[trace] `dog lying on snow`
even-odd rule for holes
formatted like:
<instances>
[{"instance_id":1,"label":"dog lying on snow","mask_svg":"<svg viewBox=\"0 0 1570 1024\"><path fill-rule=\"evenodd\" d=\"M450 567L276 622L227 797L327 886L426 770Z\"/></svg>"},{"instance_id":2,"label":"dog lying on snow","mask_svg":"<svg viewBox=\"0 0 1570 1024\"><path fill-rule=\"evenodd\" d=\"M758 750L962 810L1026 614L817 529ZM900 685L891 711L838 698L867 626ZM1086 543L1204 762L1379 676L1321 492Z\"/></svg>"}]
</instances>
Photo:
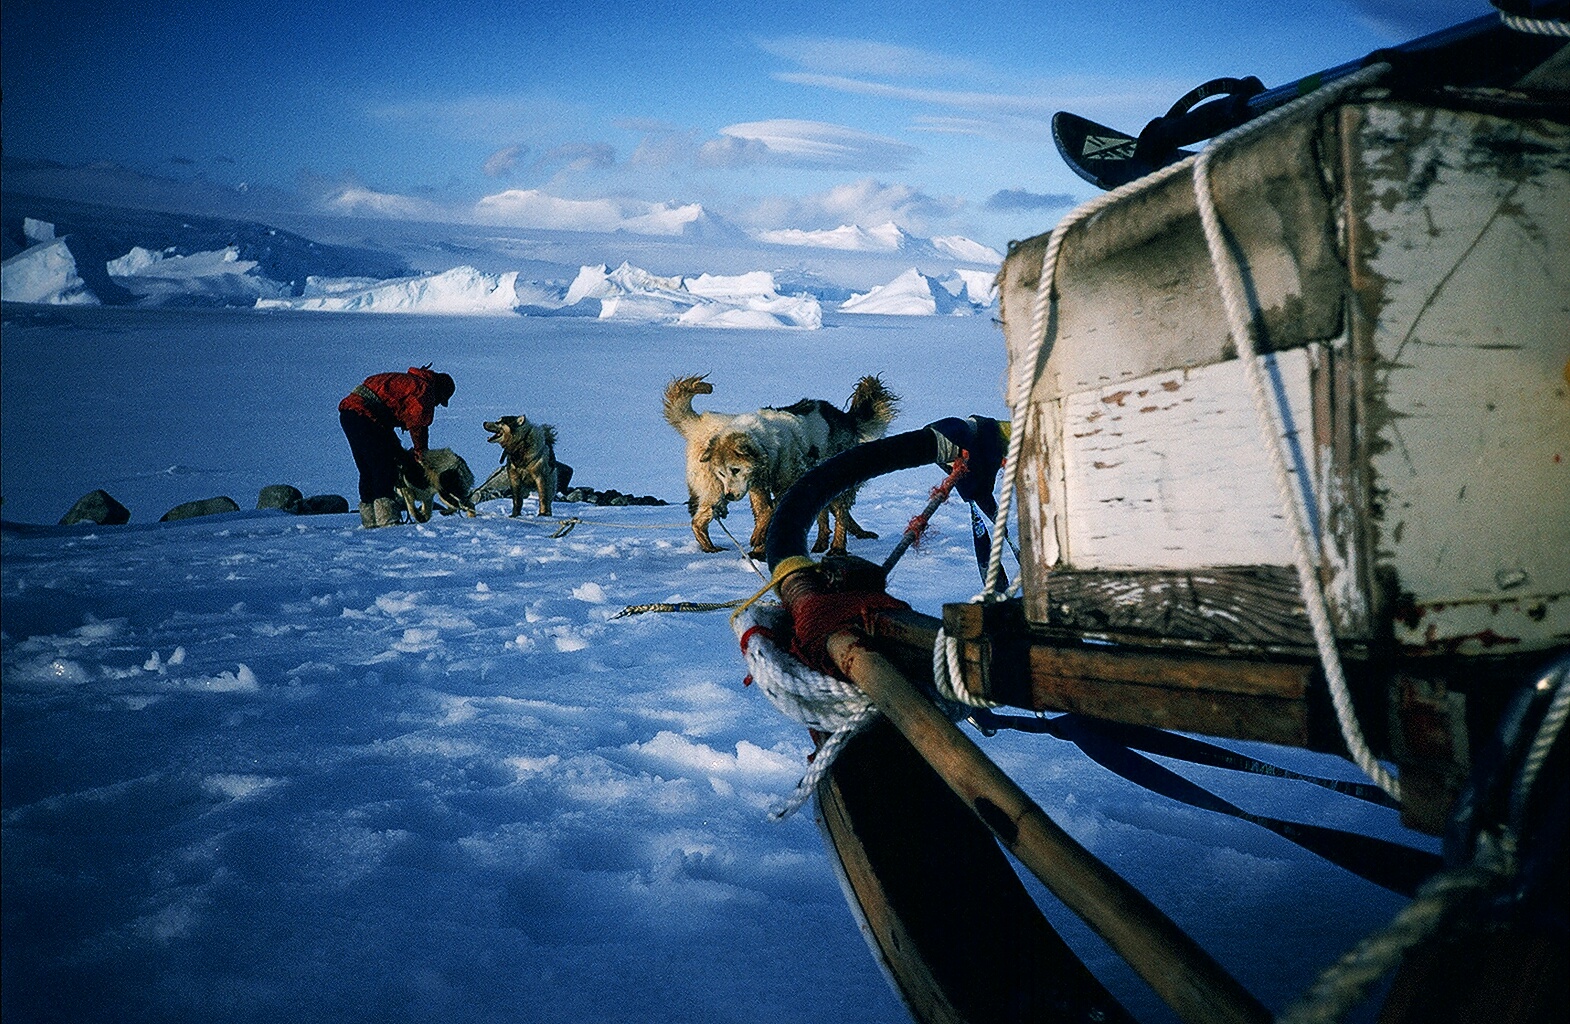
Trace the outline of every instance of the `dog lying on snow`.
<instances>
[{"instance_id":1,"label":"dog lying on snow","mask_svg":"<svg viewBox=\"0 0 1570 1024\"><path fill-rule=\"evenodd\" d=\"M709 523L727 514L729 502L748 496L755 517L750 541L751 555L761 556L770 519L779 496L812 466L861 442L883 436L897 412L898 399L876 375L859 380L846 410L820 399L803 399L785 408L766 407L750 413L696 412L691 403L696 395L713 393L713 386L701 375L676 378L669 383L664 394L664 417L686 439L686 474L693 533L702 551L721 551L708 536ZM864 539L877 536L861 528L849 513L855 494L849 491L836 497L818 517L819 532L813 551L829 548L828 517L831 510L835 517L833 549L844 551L848 532Z\"/></svg>"},{"instance_id":2,"label":"dog lying on snow","mask_svg":"<svg viewBox=\"0 0 1570 1024\"><path fill-rule=\"evenodd\" d=\"M558 493L565 495L573 472L571 467L557 461L555 455L556 432L551 425L534 423L525 416L501 416L497 421L487 421L483 425L490 434L487 442L500 444L502 450L501 461L512 496L511 518L521 516L523 498L532 485L538 496L538 515L551 516L553 497Z\"/></svg>"},{"instance_id":3,"label":"dog lying on snow","mask_svg":"<svg viewBox=\"0 0 1570 1024\"><path fill-rule=\"evenodd\" d=\"M444 506L441 510L444 515L461 510L471 517L477 515L469 496L474 484L474 477L467 463L449 447L426 450L423 463L408 452L399 467L399 479L396 490L413 520L422 523L430 521L438 499Z\"/></svg>"}]
</instances>

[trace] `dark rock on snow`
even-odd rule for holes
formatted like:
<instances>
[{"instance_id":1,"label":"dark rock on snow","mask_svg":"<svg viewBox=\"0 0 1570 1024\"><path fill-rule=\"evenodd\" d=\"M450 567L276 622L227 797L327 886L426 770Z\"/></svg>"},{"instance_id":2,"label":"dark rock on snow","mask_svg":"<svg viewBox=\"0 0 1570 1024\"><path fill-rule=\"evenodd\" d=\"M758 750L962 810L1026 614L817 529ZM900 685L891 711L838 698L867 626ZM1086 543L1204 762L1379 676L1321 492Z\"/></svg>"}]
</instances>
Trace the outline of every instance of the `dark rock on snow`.
<instances>
[{"instance_id":1,"label":"dark rock on snow","mask_svg":"<svg viewBox=\"0 0 1570 1024\"><path fill-rule=\"evenodd\" d=\"M69 525L86 522L102 525L119 525L129 521L130 513L126 507L102 489L93 491L79 499L59 521L59 525Z\"/></svg>"},{"instance_id":2,"label":"dark rock on snow","mask_svg":"<svg viewBox=\"0 0 1570 1024\"><path fill-rule=\"evenodd\" d=\"M289 512L298 512L304 499L303 493L296 487L286 484L270 484L260 489L256 509L278 509Z\"/></svg>"},{"instance_id":3,"label":"dark rock on snow","mask_svg":"<svg viewBox=\"0 0 1570 1024\"><path fill-rule=\"evenodd\" d=\"M226 495L183 503L168 511L161 517L160 522L164 522L239 511L239 505Z\"/></svg>"}]
</instances>

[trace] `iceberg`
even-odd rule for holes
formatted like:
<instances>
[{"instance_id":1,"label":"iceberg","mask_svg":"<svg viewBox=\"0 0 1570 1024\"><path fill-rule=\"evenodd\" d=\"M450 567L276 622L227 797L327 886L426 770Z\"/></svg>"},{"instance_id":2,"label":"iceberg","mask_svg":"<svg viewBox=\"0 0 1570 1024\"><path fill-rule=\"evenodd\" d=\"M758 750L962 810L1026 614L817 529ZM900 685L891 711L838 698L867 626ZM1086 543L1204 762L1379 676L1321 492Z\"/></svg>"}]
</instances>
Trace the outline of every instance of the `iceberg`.
<instances>
[{"instance_id":1,"label":"iceberg","mask_svg":"<svg viewBox=\"0 0 1570 1024\"><path fill-rule=\"evenodd\" d=\"M63 237L33 245L0 264L0 297L3 301L53 305L100 305L99 299L88 289L78 271L76 260ZM45 225L47 232L35 221L29 225L28 238L53 236L53 225Z\"/></svg>"},{"instance_id":2,"label":"iceberg","mask_svg":"<svg viewBox=\"0 0 1570 1024\"><path fill-rule=\"evenodd\" d=\"M772 273L758 271L735 276L702 275L687 278L659 276L625 262L612 271L604 265L582 267L562 302L567 308L598 303L598 318L707 327L819 329L822 325L822 309L817 299L810 295L779 296Z\"/></svg>"},{"instance_id":3,"label":"iceberg","mask_svg":"<svg viewBox=\"0 0 1570 1024\"><path fill-rule=\"evenodd\" d=\"M971 281L957 271L949 277L941 280L922 273L917 268L911 268L887 284L874 287L869 292L854 294L840 306L842 313L894 315L973 315L990 302L972 301L969 290Z\"/></svg>"},{"instance_id":4,"label":"iceberg","mask_svg":"<svg viewBox=\"0 0 1570 1024\"><path fill-rule=\"evenodd\" d=\"M238 246L231 245L223 249L181 255L172 249L156 251L136 245L123 256L107 262L106 268L111 281L137 297L139 303L149 305L207 303L220 304L244 304L265 298L278 298L288 295L288 286L261 275L257 261L240 259Z\"/></svg>"},{"instance_id":5,"label":"iceberg","mask_svg":"<svg viewBox=\"0 0 1570 1024\"><path fill-rule=\"evenodd\" d=\"M440 273L366 283L364 279L310 279L305 293L298 297L260 298L256 303L257 309L284 309L321 311L463 315L497 315L513 313L518 304L516 286L518 274L514 271L496 275L483 273L470 266L461 266Z\"/></svg>"}]
</instances>

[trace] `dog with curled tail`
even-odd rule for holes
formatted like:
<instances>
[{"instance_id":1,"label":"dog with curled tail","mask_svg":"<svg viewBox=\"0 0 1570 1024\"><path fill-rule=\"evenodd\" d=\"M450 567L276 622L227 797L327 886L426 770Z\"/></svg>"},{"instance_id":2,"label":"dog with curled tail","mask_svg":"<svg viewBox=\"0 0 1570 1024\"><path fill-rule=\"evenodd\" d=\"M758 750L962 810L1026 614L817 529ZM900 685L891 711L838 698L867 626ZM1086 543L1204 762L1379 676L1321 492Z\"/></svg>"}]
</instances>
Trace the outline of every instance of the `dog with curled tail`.
<instances>
[{"instance_id":1,"label":"dog with curled tail","mask_svg":"<svg viewBox=\"0 0 1570 1024\"><path fill-rule=\"evenodd\" d=\"M709 523L727 515L729 503L748 497L754 517L749 554L761 558L767 530L777 500L792 483L820 461L861 441L883 435L896 412L898 400L876 376L861 379L847 411L821 399L803 399L785 408L768 407L740 414L694 410L693 398L714 392L705 374L673 378L664 392L664 417L686 442L686 473L692 529L700 549L711 553L723 550L709 537ZM830 504L837 518L834 540L836 550L844 550L848 530L859 536L874 536L856 525L848 512L855 495L849 491ZM827 547L827 508L819 518L818 551Z\"/></svg>"}]
</instances>

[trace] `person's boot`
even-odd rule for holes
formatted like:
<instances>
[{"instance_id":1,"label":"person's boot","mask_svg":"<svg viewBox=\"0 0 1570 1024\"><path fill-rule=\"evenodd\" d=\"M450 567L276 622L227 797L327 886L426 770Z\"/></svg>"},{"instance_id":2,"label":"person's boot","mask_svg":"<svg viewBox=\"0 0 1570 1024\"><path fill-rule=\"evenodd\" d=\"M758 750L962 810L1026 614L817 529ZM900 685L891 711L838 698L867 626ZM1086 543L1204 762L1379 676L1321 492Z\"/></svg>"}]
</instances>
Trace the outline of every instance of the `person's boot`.
<instances>
[{"instance_id":1,"label":"person's boot","mask_svg":"<svg viewBox=\"0 0 1570 1024\"><path fill-rule=\"evenodd\" d=\"M361 501L358 508L363 528L372 528L376 526L373 507L372 503Z\"/></svg>"},{"instance_id":2,"label":"person's boot","mask_svg":"<svg viewBox=\"0 0 1570 1024\"><path fill-rule=\"evenodd\" d=\"M373 500L373 513L374 525L378 527L397 525L400 520L398 507L392 498L383 497Z\"/></svg>"}]
</instances>

